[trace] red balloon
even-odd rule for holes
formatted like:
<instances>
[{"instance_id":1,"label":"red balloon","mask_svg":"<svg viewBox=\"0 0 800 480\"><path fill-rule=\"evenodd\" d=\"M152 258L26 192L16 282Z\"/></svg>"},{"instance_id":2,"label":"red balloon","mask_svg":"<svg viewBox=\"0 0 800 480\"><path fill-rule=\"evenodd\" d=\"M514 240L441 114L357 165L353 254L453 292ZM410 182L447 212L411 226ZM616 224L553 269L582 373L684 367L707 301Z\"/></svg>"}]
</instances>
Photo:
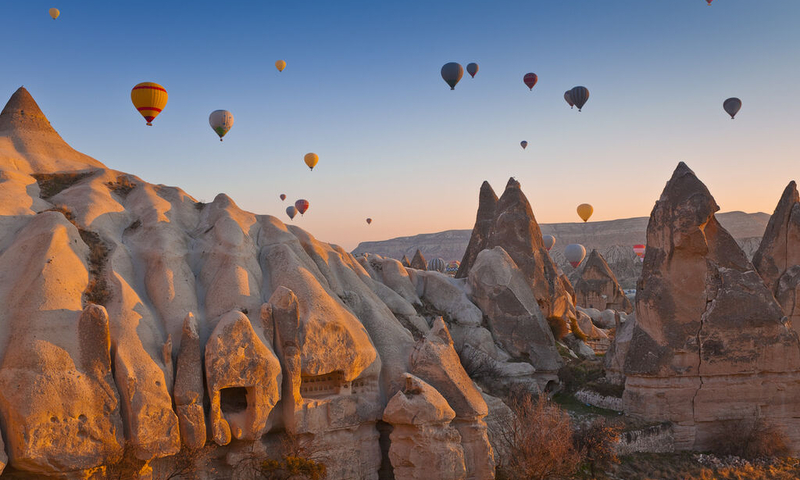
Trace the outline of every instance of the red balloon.
<instances>
[{"instance_id":1,"label":"red balloon","mask_svg":"<svg viewBox=\"0 0 800 480\"><path fill-rule=\"evenodd\" d=\"M524 76L523 80L526 86L528 86L531 91L538 81L538 76L534 73L528 73Z\"/></svg>"},{"instance_id":2,"label":"red balloon","mask_svg":"<svg viewBox=\"0 0 800 480\"><path fill-rule=\"evenodd\" d=\"M300 199L295 202L295 206L302 216L308 209L310 205L308 201L304 199Z\"/></svg>"},{"instance_id":3,"label":"red balloon","mask_svg":"<svg viewBox=\"0 0 800 480\"><path fill-rule=\"evenodd\" d=\"M284 194L280 194L280 198L283 202L286 198L286 195Z\"/></svg>"},{"instance_id":4,"label":"red balloon","mask_svg":"<svg viewBox=\"0 0 800 480\"><path fill-rule=\"evenodd\" d=\"M706 0L708 5L710 6L713 0Z\"/></svg>"},{"instance_id":5,"label":"red balloon","mask_svg":"<svg viewBox=\"0 0 800 480\"><path fill-rule=\"evenodd\" d=\"M366 220L367 224L371 224L372 223L372 219L371 218L367 218Z\"/></svg>"}]
</instances>

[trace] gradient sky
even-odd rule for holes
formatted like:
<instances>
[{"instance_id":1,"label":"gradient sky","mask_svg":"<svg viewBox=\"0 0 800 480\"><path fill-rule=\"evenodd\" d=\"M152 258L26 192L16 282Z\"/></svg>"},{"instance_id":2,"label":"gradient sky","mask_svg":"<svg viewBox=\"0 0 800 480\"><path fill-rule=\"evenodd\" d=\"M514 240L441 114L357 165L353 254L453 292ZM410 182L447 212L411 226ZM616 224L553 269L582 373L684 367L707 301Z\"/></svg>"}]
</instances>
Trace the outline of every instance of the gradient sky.
<instances>
[{"instance_id":1,"label":"gradient sky","mask_svg":"<svg viewBox=\"0 0 800 480\"><path fill-rule=\"evenodd\" d=\"M576 204L593 203L595 221L648 215L678 161L685 161L708 186L723 211L772 212L785 184L796 177L800 126L797 82L800 77L800 0L715 0L710 8L704 0L385 1L190 2L155 2L0 0L2 59L0 66L0 103L24 84L66 141L114 169L132 173L150 182L179 186L200 201L211 201L219 191L229 194L243 209L287 218L283 209L297 198L308 198L312 208L294 221L320 239L353 249L359 241L473 227L480 182L488 179L499 195L510 175L519 179L540 223L577 221ZM130 103L130 87L145 80L161 83L171 95L165 110L149 128ZM453 92L440 78L440 66L451 61L480 64L477 78L464 77ZM207 123L209 112L226 108L235 115L235 125L222 144ZM568 109L562 93L575 85L586 85L592 94L582 113ZM722 109L722 101L731 96L742 98L743 108L732 122ZM312 173L302 162L304 153L317 152L321 161ZM540 77L532 93L522 83L523 74L533 71ZM52 5L62 10L60 19L52 21L46 12ZM279 58L289 63L281 74L273 66Z\"/></svg>"}]
</instances>

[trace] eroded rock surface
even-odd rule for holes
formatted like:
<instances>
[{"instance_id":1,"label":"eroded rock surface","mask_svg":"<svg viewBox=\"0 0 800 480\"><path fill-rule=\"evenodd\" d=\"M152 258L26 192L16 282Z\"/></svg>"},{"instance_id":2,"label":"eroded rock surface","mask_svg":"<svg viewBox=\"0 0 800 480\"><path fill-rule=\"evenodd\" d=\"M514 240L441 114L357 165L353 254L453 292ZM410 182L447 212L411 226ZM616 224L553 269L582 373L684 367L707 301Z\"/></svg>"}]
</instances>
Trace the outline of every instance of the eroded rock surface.
<instances>
[{"instance_id":1,"label":"eroded rock surface","mask_svg":"<svg viewBox=\"0 0 800 480\"><path fill-rule=\"evenodd\" d=\"M718 207L708 190L685 164L680 163L651 213L647 239L648 251L636 295L636 322L625 363L624 406L626 413L649 420L674 422L676 447L686 449L708 449L717 441L724 421L760 417L779 426L787 434L793 452L800 450L800 349L797 334L790 328L778 303L730 234L719 224L714 215Z\"/></svg>"},{"instance_id":2,"label":"eroded rock surface","mask_svg":"<svg viewBox=\"0 0 800 480\"><path fill-rule=\"evenodd\" d=\"M583 307L603 310L610 309L630 313L633 309L632 305L620 287L616 277L603 257L597 250L593 249L585 261L580 271L580 277L574 285L576 304Z\"/></svg>"}]
</instances>

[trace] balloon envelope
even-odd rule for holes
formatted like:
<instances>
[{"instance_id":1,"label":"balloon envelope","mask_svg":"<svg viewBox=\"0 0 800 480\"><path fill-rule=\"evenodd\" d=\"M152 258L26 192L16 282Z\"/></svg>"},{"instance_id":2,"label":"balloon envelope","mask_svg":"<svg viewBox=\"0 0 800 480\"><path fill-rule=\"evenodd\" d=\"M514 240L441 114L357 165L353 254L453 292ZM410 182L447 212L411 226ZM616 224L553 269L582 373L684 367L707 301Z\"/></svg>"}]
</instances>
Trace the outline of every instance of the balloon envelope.
<instances>
[{"instance_id":1,"label":"balloon envelope","mask_svg":"<svg viewBox=\"0 0 800 480\"><path fill-rule=\"evenodd\" d=\"M526 73L528 74L524 75L523 80L526 86L528 86L531 91L538 81L538 76L534 73Z\"/></svg>"},{"instance_id":2,"label":"balloon envelope","mask_svg":"<svg viewBox=\"0 0 800 480\"><path fill-rule=\"evenodd\" d=\"M366 222L368 225L372 223L372 219L371 218L367 218L366 221Z\"/></svg>"},{"instance_id":3,"label":"balloon envelope","mask_svg":"<svg viewBox=\"0 0 800 480\"><path fill-rule=\"evenodd\" d=\"M319 159L318 155L314 153L309 153L304 156L304 161L307 166L313 171L314 166L318 163Z\"/></svg>"},{"instance_id":4,"label":"balloon envelope","mask_svg":"<svg viewBox=\"0 0 800 480\"><path fill-rule=\"evenodd\" d=\"M214 110L209 117L209 123L212 128L218 135L222 142L223 138L232 127L234 123L234 118L231 112L224 110Z\"/></svg>"},{"instance_id":5,"label":"balloon envelope","mask_svg":"<svg viewBox=\"0 0 800 480\"><path fill-rule=\"evenodd\" d=\"M60 15L60 11L56 8L50 8L49 11L50 16L55 20Z\"/></svg>"},{"instance_id":6,"label":"balloon envelope","mask_svg":"<svg viewBox=\"0 0 800 480\"><path fill-rule=\"evenodd\" d=\"M544 235L543 238L544 243L545 247L549 252L556 242L556 240L554 236L550 235Z\"/></svg>"},{"instance_id":7,"label":"balloon envelope","mask_svg":"<svg viewBox=\"0 0 800 480\"><path fill-rule=\"evenodd\" d=\"M451 88L452 91L463 76L463 67L459 63L451 62L444 65L441 69L441 75L443 79Z\"/></svg>"},{"instance_id":8,"label":"balloon envelope","mask_svg":"<svg viewBox=\"0 0 800 480\"><path fill-rule=\"evenodd\" d=\"M582 204L577 207L577 212L581 219L585 222L592 216L593 212L593 207L589 204Z\"/></svg>"},{"instance_id":9,"label":"balloon envelope","mask_svg":"<svg viewBox=\"0 0 800 480\"><path fill-rule=\"evenodd\" d=\"M640 244L636 244L638 245L633 245L633 249L638 258L643 259L646 249L646 245Z\"/></svg>"},{"instance_id":10,"label":"balloon envelope","mask_svg":"<svg viewBox=\"0 0 800 480\"><path fill-rule=\"evenodd\" d=\"M304 199L300 199L295 202L295 206L297 210L301 215L302 216L308 209L310 205L308 201Z\"/></svg>"},{"instance_id":11,"label":"balloon envelope","mask_svg":"<svg viewBox=\"0 0 800 480\"><path fill-rule=\"evenodd\" d=\"M571 96L571 90L567 90L564 95L564 98L565 100L570 106L572 108L574 107L574 103Z\"/></svg>"},{"instance_id":12,"label":"balloon envelope","mask_svg":"<svg viewBox=\"0 0 800 480\"><path fill-rule=\"evenodd\" d=\"M474 63L469 63L466 68L468 73L470 74L473 79L475 75L478 72L479 68L478 64Z\"/></svg>"},{"instance_id":13,"label":"balloon envelope","mask_svg":"<svg viewBox=\"0 0 800 480\"><path fill-rule=\"evenodd\" d=\"M521 141L520 144L523 149L527 149L526 148L528 144L528 142L526 141Z\"/></svg>"},{"instance_id":14,"label":"balloon envelope","mask_svg":"<svg viewBox=\"0 0 800 480\"><path fill-rule=\"evenodd\" d=\"M162 112L166 105L168 100L168 95L164 87L158 84L150 82L143 82L134 86L131 92L131 99L134 105L139 112L145 119L148 126L152 126L152 121Z\"/></svg>"},{"instance_id":15,"label":"balloon envelope","mask_svg":"<svg viewBox=\"0 0 800 480\"><path fill-rule=\"evenodd\" d=\"M282 202L283 201L286 199L286 195L284 194L280 194L280 198Z\"/></svg>"},{"instance_id":16,"label":"balloon envelope","mask_svg":"<svg viewBox=\"0 0 800 480\"><path fill-rule=\"evenodd\" d=\"M724 109L731 117L732 120L740 109L742 105L741 99L734 97L725 100L723 104Z\"/></svg>"},{"instance_id":17,"label":"balloon envelope","mask_svg":"<svg viewBox=\"0 0 800 480\"><path fill-rule=\"evenodd\" d=\"M589 92L587 88L583 86L577 86L571 89L570 94L571 99L575 106L579 107L579 113L589 97Z\"/></svg>"},{"instance_id":18,"label":"balloon envelope","mask_svg":"<svg viewBox=\"0 0 800 480\"><path fill-rule=\"evenodd\" d=\"M275 62L275 65L279 72L282 72L284 68L285 70L286 64L287 63L283 60L279 60Z\"/></svg>"},{"instance_id":19,"label":"balloon envelope","mask_svg":"<svg viewBox=\"0 0 800 480\"><path fill-rule=\"evenodd\" d=\"M293 219L296 215L298 211L296 207L294 206L290 206L286 208L286 212L290 219Z\"/></svg>"},{"instance_id":20,"label":"balloon envelope","mask_svg":"<svg viewBox=\"0 0 800 480\"><path fill-rule=\"evenodd\" d=\"M428 270L441 272L442 274L445 270L446 265L445 262L442 258L436 258L429 261L427 266Z\"/></svg>"},{"instance_id":21,"label":"balloon envelope","mask_svg":"<svg viewBox=\"0 0 800 480\"><path fill-rule=\"evenodd\" d=\"M713 0L706 0L708 5L710 6Z\"/></svg>"},{"instance_id":22,"label":"balloon envelope","mask_svg":"<svg viewBox=\"0 0 800 480\"><path fill-rule=\"evenodd\" d=\"M565 251L565 256L568 261L573 267L573 268L577 268L585 257L586 251L585 246L578 244L571 244L566 246Z\"/></svg>"}]
</instances>

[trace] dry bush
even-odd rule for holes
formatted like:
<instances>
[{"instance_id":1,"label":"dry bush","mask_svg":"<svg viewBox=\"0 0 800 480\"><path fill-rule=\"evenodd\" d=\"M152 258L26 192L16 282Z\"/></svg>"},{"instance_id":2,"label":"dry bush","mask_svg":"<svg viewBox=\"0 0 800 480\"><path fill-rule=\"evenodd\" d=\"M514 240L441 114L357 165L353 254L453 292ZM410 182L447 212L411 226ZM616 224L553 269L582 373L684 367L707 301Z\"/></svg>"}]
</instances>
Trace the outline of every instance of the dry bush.
<instances>
[{"instance_id":1,"label":"dry bush","mask_svg":"<svg viewBox=\"0 0 800 480\"><path fill-rule=\"evenodd\" d=\"M461 352L460 358L462 366L471 379L483 379L500 377L503 372L499 368L497 362L487 354L469 345L465 345Z\"/></svg>"},{"instance_id":2,"label":"dry bush","mask_svg":"<svg viewBox=\"0 0 800 480\"><path fill-rule=\"evenodd\" d=\"M747 459L752 459L766 457L779 457L788 455L789 451L786 435L780 428L760 417L755 418L734 420L726 422L715 442L716 446L713 452L722 455L732 455Z\"/></svg>"},{"instance_id":3,"label":"dry bush","mask_svg":"<svg viewBox=\"0 0 800 480\"><path fill-rule=\"evenodd\" d=\"M151 480L180 480L195 478L201 474L215 473L214 469L209 465L213 452L216 448L216 444L210 443L199 449L190 449L184 448L175 456L163 459L153 470ZM135 478L147 467L147 462L140 460L135 457L133 448L126 446L123 456L119 461L107 467L104 479L111 480L129 480Z\"/></svg>"},{"instance_id":4,"label":"dry bush","mask_svg":"<svg viewBox=\"0 0 800 480\"><path fill-rule=\"evenodd\" d=\"M570 333L570 330L566 323L559 317L548 317L547 320L549 326L556 340L560 340Z\"/></svg>"},{"instance_id":5,"label":"dry bush","mask_svg":"<svg viewBox=\"0 0 800 480\"><path fill-rule=\"evenodd\" d=\"M587 335L581 330L577 322L577 319L573 317L574 318L570 318L570 329L574 336L579 340L585 343L588 339Z\"/></svg>"},{"instance_id":6,"label":"dry bush","mask_svg":"<svg viewBox=\"0 0 800 480\"><path fill-rule=\"evenodd\" d=\"M124 175L119 175L114 182L107 182L106 186L113 192L124 198L135 188L137 184L132 181L128 176Z\"/></svg>"},{"instance_id":7,"label":"dry bush","mask_svg":"<svg viewBox=\"0 0 800 480\"><path fill-rule=\"evenodd\" d=\"M574 433L575 448L579 451L583 459L584 464L589 467L589 471L592 477L596 477L596 468L604 468L618 462L616 447L622 429L620 425L614 424L602 417L598 417L587 423L581 425Z\"/></svg>"},{"instance_id":8,"label":"dry bush","mask_svg":"<svg viewBox=\"0 0 800 480\"><path fill-rule=\"evenodd\" d=\"M543 395L536 397L527 393L518 393L509 397L506 401L513 414L499 419L492 427L491 434L497 444L497 480L540 480L569 478L574 472L580 460L579 452L574 448L572 430L568 414Z\"/></svg>"},{"instance_id":9,"label":"dry bush","mask_svg":"<svg viewBox=\"0 0 800 480\"><path fill-rule=\"evenodd\" d=\"M79 182L83 179L93 175L96 172L83 172L81 173L66 173L44 174L32 174L39 186L40 190L40 197L44 199L48 199Z\"/></svg>"}]
</instances>

